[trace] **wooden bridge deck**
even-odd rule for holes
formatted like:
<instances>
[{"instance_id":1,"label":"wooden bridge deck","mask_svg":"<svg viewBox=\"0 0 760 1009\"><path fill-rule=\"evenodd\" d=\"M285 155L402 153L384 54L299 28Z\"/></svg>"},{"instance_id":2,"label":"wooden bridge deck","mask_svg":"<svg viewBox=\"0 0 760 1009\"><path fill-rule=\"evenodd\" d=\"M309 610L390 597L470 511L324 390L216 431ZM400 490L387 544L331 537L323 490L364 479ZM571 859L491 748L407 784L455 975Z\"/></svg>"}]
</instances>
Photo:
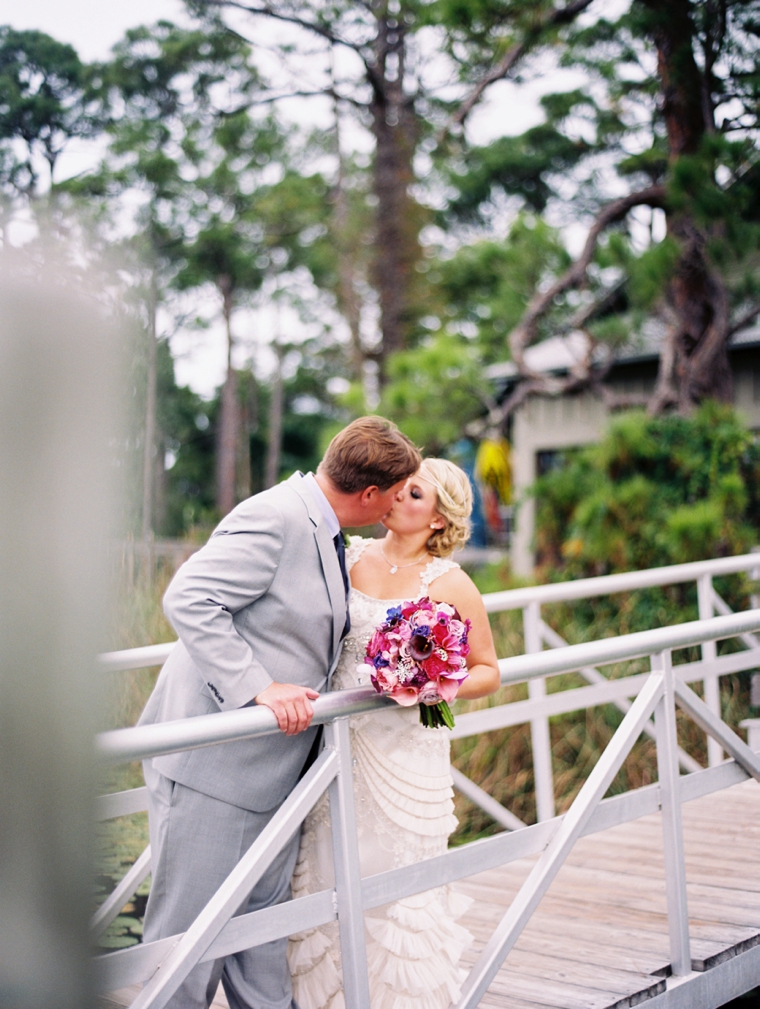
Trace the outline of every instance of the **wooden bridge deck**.
<instances>
[{"instance_id":1,"label":"wooden bridge deck","mask_svg":"<svg viewBox=\"0 0 760 1009\"><path fill-rule=\"evenodd\" d=\"M661 827L657 814L580 839L480 1005L512 1009L627 1009L663 993L670 962ZM760 943L760 785L751 780L683 805L683 813L693 969L705 972ZM475 900L463 922L476 937L464 965L471 966L536 860L530 857L464 880L456 886ZM137 992L123 991L102 1000L105 1006L127 1006ZM227 1006L221 989L213 1006ZM747 987L760 984L760 966L757 977Z\"/></svg>"},{"instance_id":2,"label":"wooden bridge deck","mask_svg":"<svg viewBox=\"0 0 760 1009\"><path fill-rule=\"evenodd\" d=\"M670 961L661 827L659 813L580 839L481 1003L501 1009L613 1009L626 1009L663 992ZM683 820L693 969L705 971L754 945L760 945L760 784L748 781L683 805ZM466 923L477 939L468 959L473 962L536 860L531 857L462 881L458 888L476 899ZM760 985L760 969L754 984Z\"/></svg>"}]
</instances>

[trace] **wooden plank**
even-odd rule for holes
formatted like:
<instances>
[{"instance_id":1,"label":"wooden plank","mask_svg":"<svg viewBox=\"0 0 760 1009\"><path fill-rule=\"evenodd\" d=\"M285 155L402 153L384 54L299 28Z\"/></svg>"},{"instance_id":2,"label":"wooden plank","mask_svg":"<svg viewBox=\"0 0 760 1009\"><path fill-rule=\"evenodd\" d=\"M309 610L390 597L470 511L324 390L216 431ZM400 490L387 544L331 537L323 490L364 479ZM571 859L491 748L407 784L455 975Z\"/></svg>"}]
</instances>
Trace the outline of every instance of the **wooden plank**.
<instances>
[{"instance_id":1,"label":"wooden plank","mask_svg":"<svg viewBox=\"0 0 760 1009\"><path fill-rule=\"evenodd\" d=\"M551 940L547 941L547 922L542 919L540 933L537 929L524 932L515 947L516 963L518 954L529 953L547 954L554 950L561 958L585 964L620 970L633 973L650 975L668 968L667 937L662 937L657 949L646 953L610 942L609 930L599 930L595 942L585 929L581 937L574 936L572 942L567 942L567 920L562 922L564 930L551 936ZM721 952L716 946L709 946L708 956ZM623 938L616 934L615 939Z\"/></svg>"},{"instance_id":2,"label":"wooden plank","mask_svg":"<svg viewBox=\"0 0 760 1009\"><path fill-rule=\"evenodd\" d=\"M658 814L580 840L481 1004L511 1009L513 997L540 1006L574 1006L580 994L577 990L564 1001L554 986L563 972L574 981L587 981L589 968L637 968L644 974L666 968L669 960L661 829ZM755 819L758 803L733 800L723 806L721 793L706 798L707 811L700 809L701 799L691 803L697 813L685 828L694 969L707 969L757 942L758 874L753 871L760 861L748 852L746 825ZM519 888L534 860L525 859L459 882L458 888L478 900L464 922L476 933L481 946ZM657 987L627 994L627 1004L655 996ZM518 984L518 977L533 978L534 984L529 993ZM745 848L732 851L732 837L742 839ZM580 969L562 970L565 965L577 962ZM612 998L606 1009L626 1001ZM617 987L608 981L606 989Z\"/></svg>"},{"instance_id":3,"label":"wooden plank","mask_svg":"<svg viewBox=\"0 0 760 1009\"><path fill-rule=\"evenodd\" d=\"M692 965L694 970L701 971L706 971L748 950L760 945L760 932L743 941L709 956L696 957L692 956Z\"/></svg>"},{"instance_id":4,"label":"wooden plank","mask_svg":"<svg viewBox=\"0 0 760 1009\"><path fill-rule=\"evenodd\" d=\"M571 959L557 953L533 952L523 948L519 950L519 954L509 958L508 967L509 971L524 976L555 982L575 984L589 989L615 993L619 995L628 995L632 992L646 990L659 980L644 972L603 966L593 959L587 962Z\"/></svg>"},{"instance_id":5,"label":"wooden plank","mask_svg":"<svg viewBox=\"0 0 760 1009\"><path fill-rule=\"evenodd\" d=\"M135 985L104 995L99 996L98 1001L101 1009L127 1009L141 991L141 985ZM229 1004L224 993L223 987L220 983L215 996L211 1004L211 1009L229 1009Z\"/></svg>"},{"instance_id":6,"label":"wooden plank","mask_svg":"<svg viewBox=\"0 0 760 1009\"><path fill-rule=\"evenodd\" d=\"M497 975L488 990L489 994L500 995L507 1000L502 1004L510 1006L509 998L514 995L527 999L540 997L542 1004L561 1007L561 1009L608 1009L627 999L620 999L616 993L603 991L565 982L557 983L544 979L531 978L503 968ZM632 992L627 998L634 998L638 1001L643 1001L665 990L665 979L653 979L652 984L637 992Z\"/></svg>"}]
</instances>

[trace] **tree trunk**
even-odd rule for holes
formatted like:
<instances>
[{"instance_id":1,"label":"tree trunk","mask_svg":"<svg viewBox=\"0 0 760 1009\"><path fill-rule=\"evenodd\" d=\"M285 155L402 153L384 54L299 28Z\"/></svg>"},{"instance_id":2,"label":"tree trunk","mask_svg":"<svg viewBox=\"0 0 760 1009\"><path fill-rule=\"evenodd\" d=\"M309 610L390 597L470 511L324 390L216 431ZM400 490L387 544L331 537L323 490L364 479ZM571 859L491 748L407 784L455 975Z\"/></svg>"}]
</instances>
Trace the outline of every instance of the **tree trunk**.
<instances>
[{"instance_id":1,"label":"tree trunk","mask_svg":"<svg viewBox=\"0 0 760 1009\"><path fill-rule=\"evenodd\" d=\"M337 297L338 307L349 327L351 342L351 368L352 376L355 381L361 381L363 376L364 352L361 339L361 303L357 288L357 275L354 244L350 238L350 214L346 190L345 174L345 161L341 144L340 115L337 101L334 106L335 132L335 140L338 163L338 174L334 199L333 225L338 261L338 272Z\"/></svg>"},{"instance_id":2,"label":"tree trunk","mask_svg":"<svg viewBox=\"0 0 760 1009\"><path fill-rule=\"evenodd\" d=\"M275 486L278 481L281 457L282 427L283 413L283 386L282 373L283 351L281 346L275 341L273 348L276 354L277 360L276 368L272 381L269 417L269 429L268 448L265 475L265 489Z\"/></svg>"},{"instance_id":3,"label":"tree trunk","mask_svg":"<svg viewBox=\"0 0 760 1009\"><path fill-rule=\"evenodd\" d=\"M415 267L420 258L419 233L422 221L421 207L411 198L409 190L414 182L413 160L418 136L418 125L412 98L404 94L405 48L403 23L388 16L378 18L378 32L375 42L375 59L370 78L372 97L370 102L371 126L376 144L374 166L374 188L377 201L372 279L378 290L382 339L380 358L383 364L388 355L407 346L414 313L414 289L417 279Z\"/></svg>"},{"instance_id":4,"label":"tree trunk","mask_svg":"<svg viewBox=\"0 0 760 1009\"><path fill-rule=\"evenodd\" d=\"M239 403L240 421L240 435L238 440L237 465L237 498L240 502L252 494L252 482L250 444L252 425L250 395L251 376L243 374L243 395Z\"/></svg>"},{"instance_id":5,"label":"tree trunk","mask_svg":"<svg viewBox=\"0 0 760 1009\"><path fill-rule=\"evenodd\" d=\"M678 242L680 253L665 296L672 321L666 339L671 345L663 349L657 388L649 409L654 413L675 404L684 413L707 396L729 401L732 397L732 377L727 352L729 333L729 307L725 285L707 255L708 234L687 209L667 213L668 234ZM702 74L694 58L695 29L692 18L693 4L688 0L638 0L647 11L649 33L656 47L662 99L662 112L666 126L671 166L680 158L698 155L706 134L714 130L710 105L705 103Z\"/></svg>"},{"instance_id":6,"label":"tree trunk","mask_svg":"<svg viewBox=\"0 0 760 1009\"><path fill-rule=\"evenodd\" d=\"M221 396L220 413L217 435L216 462L217 508L222 515L226 515L236 505L236 465L239 428L239 411L237 374L232 365L232 355L233 341L231 329L231 317L234 306L234 297L231 283L228 277L222 276L218 283L223 299L223 313L225 322L227 339L227 373Z\"/></svg>"},{"instance_id":7,"label":"tree trunk","mask_svg":"<svg viewBox=\"0 0 760 1009\"><path fill-rule=\"evenodd\" d=\"M157 288L155 272L151 270L147 303L147 336L148 340L145 424L145 434L143 468L142 533L142 539L146 542L152 537L154 514L154 483L155 463L157 378L157 329L156 325L157 305Z\"/></svg>"}]
</instances>

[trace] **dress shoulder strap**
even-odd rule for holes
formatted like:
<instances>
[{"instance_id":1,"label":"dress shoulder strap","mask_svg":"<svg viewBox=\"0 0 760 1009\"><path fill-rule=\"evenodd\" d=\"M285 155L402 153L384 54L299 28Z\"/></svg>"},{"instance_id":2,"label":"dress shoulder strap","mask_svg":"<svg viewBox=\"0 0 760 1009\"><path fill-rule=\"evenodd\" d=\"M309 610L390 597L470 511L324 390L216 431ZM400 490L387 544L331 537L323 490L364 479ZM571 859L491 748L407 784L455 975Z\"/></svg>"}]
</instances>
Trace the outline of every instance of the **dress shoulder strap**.
<instances>
[{"instance_id":1,"label":"dress shoulder strap","mask_svg":"<svg viewBox=\"0 0 760 1009\"><path fill-rule=\"evenodd\" d=\"M421 591L422 595L428 594L430 584L437 578L451 570L460 567L458 563L449 558L434 557L426 566L421 575Z\"/></svg>"},{"instance_id":2,"label":"dress shoulder strap","mask_svg":"<svg viewBox=\"0 0 760 1009\"><path fill-rule=\"evenodd\" d=\"M366 548L373 542L372 538L355 535L351 535L348 539L346 547L346 566L349 571L358 560Z\"/></svg>"}]
</instances>

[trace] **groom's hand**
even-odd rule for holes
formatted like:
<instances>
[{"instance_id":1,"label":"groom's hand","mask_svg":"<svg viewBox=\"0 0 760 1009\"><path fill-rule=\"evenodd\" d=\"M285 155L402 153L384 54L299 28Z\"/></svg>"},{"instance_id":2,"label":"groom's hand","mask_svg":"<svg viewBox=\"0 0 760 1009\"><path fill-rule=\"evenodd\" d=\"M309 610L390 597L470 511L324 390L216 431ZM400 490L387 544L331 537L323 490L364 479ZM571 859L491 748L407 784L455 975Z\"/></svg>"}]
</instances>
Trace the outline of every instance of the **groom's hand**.
<instances>
[{"instance_id":1,"label":"groom's hand","mask_svg":"<svg viewBox=\"0 0 760 1009\"><path fill-rule=\"evenodd\" d=\"M277 719L280 730L289 735L293 735L303 731L309 727L313 716L311 701L316 699L320 696L318 692L310 688L286 683L273 682L254 698L257 704L268 706L274 713Z\"/></svg>"}]
</instances>

